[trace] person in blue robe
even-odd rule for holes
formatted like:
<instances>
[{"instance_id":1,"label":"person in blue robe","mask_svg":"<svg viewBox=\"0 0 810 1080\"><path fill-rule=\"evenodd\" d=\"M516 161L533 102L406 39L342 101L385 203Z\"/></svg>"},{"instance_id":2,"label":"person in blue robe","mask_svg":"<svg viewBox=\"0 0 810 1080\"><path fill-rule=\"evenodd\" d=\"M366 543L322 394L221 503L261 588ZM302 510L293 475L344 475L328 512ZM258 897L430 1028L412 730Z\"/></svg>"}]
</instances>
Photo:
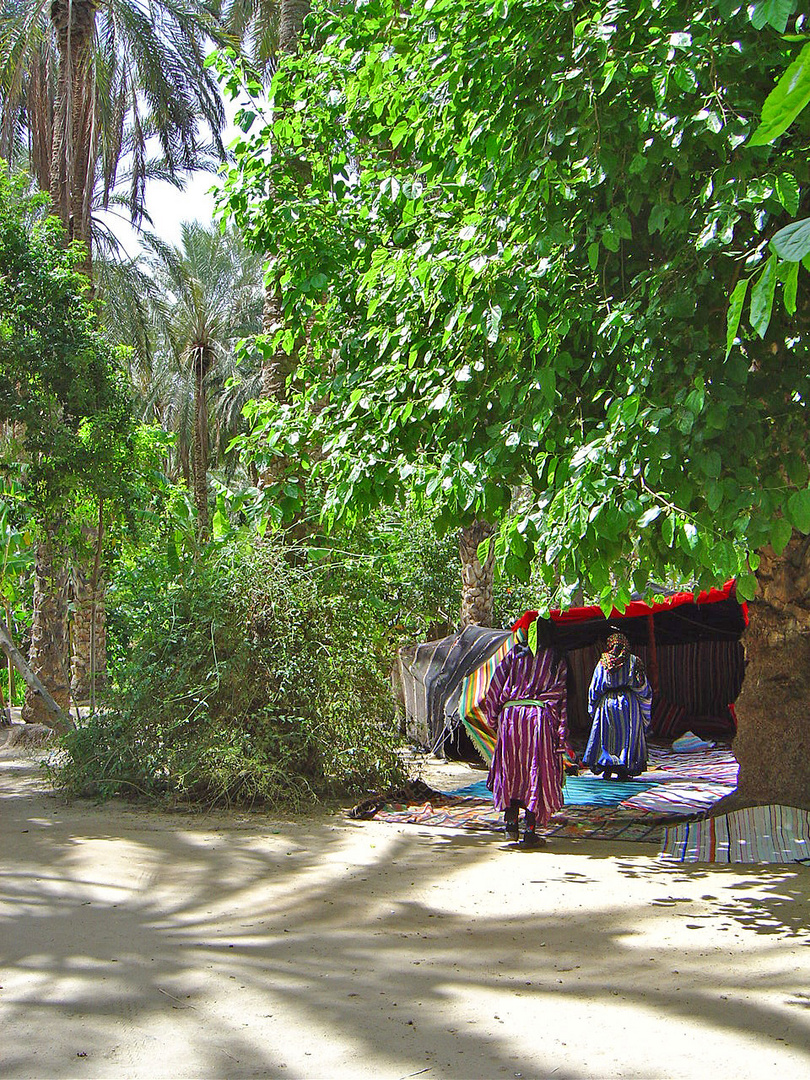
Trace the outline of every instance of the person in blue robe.
<instances>
[{"instance_id":1,"label":"person in blue robe","mask_svg":"<svg viewBox=\"0 0 810 1080\"><path fill-rule=\"evenodd\" d=\"M589 691L588 704L592 725L583 762L594 774L626 781L646 770L648 756L646 734L650 724L652 693L642 661L630 652L629 640L622 633L614 633L608 638L606 648L595 668Z\"/></svg>"}]
</instances>

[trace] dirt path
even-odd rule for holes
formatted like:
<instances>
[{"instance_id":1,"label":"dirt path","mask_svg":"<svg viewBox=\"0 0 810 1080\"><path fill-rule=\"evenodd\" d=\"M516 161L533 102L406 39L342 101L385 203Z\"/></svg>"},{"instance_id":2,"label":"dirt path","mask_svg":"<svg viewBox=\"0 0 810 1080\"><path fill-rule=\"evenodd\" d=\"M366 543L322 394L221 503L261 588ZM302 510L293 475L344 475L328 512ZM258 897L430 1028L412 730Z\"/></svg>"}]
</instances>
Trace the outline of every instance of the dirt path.
<instances>
[{"instance_id":1,"label":"dirt path","mask_svg":"<svg viewBox=\"0 0 810 1080\"><path fill-rule=\"evenodd\" d=\"M560 841L535 854L511 851L491 837L332 819L279 825L263 817L154 815L120 806L68 805L42 788L30 757L0 751L0 1077L213 1078L523 1078L642 1077L792 1080L810 1075L810 868L669 868L659 864L652 846Z\"/></svg>"}]
</instances>

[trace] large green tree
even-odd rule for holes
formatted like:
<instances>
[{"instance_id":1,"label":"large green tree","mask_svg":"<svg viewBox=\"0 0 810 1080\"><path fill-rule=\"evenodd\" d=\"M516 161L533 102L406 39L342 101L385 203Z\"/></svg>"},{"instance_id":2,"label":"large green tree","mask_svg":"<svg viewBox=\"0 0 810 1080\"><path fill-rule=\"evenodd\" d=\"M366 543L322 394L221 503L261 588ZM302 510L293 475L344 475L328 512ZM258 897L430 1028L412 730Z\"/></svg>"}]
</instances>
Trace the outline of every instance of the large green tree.
<instances>
[{"instance_id":1,"label":"large green tree","mask_svg":"<svg viewBox=\"0 0 810 1080\"><path fill-rule=\"evenodd\" d=\"M47 196L32 199L24 194L22 184L13 185L0 173L0 419L18 433L0 462L0 469L21 479L21 493L37 521L38 531L30 666L64 711L69 705L68 642L65 616L68 583L66 541L70 518L78 500L94 500L97 505L120 497L139 459L128 394L117 355L100 335L87 294L87 281L79 269L84 255L80 244L65 246L63 231L57 219L40 213ZM52 722L52 715L38 694L28 693L24 710L25 719Z\"/></svg>"},{"instance_id":2,"label":"large green tree","mask_svg":"<svg viewBox=\"0 0 810 1080\"><path fill-rule=\"evenodd\" d=\"M771 146L748 145L767 95L803 43L803 19L788 22L795 4L598 3L593 0L395 4L382 0L318 14L316 46L275 76L275 113L251 126L230 176L226 203L248 234L274 252L274 277L283 292L285 327L277 339L287 350L306 346L307 389L293 406L264 410L278 438L319 438L331 519L350 517L381 500L395 500L407 484L442 503L444 519L500 519L499 551L506 568L524 575L535 556L562 604L581 586L609 609L654 576L696 580L701 588L735 575L740 597L752 599L746 686L739 708L740 798L809 804L810 506L807 460L807 303L797 263L762 271L772 234L803 208L808 177L806 113ZM755 275L749 318L739 322L727 299L740 280ZM508 514L510 485L526 481L533 493L517 514ZM307 161L310 179L302 191L300 160ZM777 289L786 299L768 321Z\"/></svg>"}]
</instances>

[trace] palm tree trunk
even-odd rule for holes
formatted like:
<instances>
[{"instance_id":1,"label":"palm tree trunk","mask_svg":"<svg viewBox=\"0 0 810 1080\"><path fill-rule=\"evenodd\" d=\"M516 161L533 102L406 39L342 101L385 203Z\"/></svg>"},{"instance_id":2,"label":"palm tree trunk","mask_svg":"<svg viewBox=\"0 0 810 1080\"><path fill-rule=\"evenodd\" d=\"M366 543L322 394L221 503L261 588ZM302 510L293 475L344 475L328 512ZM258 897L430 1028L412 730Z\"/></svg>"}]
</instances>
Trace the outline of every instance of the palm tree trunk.
<instances>
[{"instance_id":1,"label":"palm tree trunk","mask_svg":"<svg viewBox=\"0 0 810 1080\"><path fill-rule=\"evenodd\" d=\"M282 54L290 55L296 51L304 20L310 9L310 0L281 0L279 15L279 49Z\"/></svg>"},{"instance_id":2,"label":"palm tree trunk","mask_svg":"<svg viewBox=\"0 0 810 1080\"><path fill-rule=\"evenodd\" d=\"M9 665L13 665L20 673L24 681L43 706L47 718L44 722L56 731L63 732L74 729L75 725L72 717L62 709L26 661L14 643L8 625L0 618L0 649L7 658Z\"/></svg>"},{"instance_id":3,"label":"palm tree trunk","mask_svg":"<svg viewBox=\"0 0 810 1080\"><path fill-rule=\"evenodd\" d=\"M192 462L194 499L197 513L197 531L198 539L203 539L208 533L208 501L207 478L208 454L208 412L205 382L211 358L204 348L197 348L194 357L195 383L194 418Z\"/></svg>"},{"instance_id":4,"label":"palm tree trunk","mask_svg":"<svg viewBox=\"0 0 810 1080\"><path fill-rule=\"evenodd\" d=\"M740 766L737 792L712 808L715 814L746 805L779 804L810 808L810 538L795 532L783 554L777 557L769 547L760 552L757 596L749 605L750 622L744 636L746 671L742 690L736 705L739 729L732 745Z\"/></svg>"},{"instance_id":5,"label":"palm tree trunk","mask_svg":"<svg viewBox=\"0 0 810 1080\"><path fill-rule=\"evenodd\" d=\"M93 79L92 54L96 4L93 0L51 0L50 13L56 36L59 59L53 120L50 171L50 193L54 211L66 228L68 240L77 240L85 244L85 257L81 267L88 280L92 280L90 203L93 183ZM76 565L71 575L76 604L73 629L70 684L79 699L86 697L91 658L88 644L90 633L88 607L105 610L88 595L86 567ZM57 604L67 600L67 589L62 590L60 577L60 593L42 602L42 610L55 620L51 633L66 634L67 610L57 610ZM41 678L61 706L62 700L44 674ZM64 663L67 663L68 644L66 639Z\"/></svg>"},{"instance_id":6,"label":"palm tree trunk","mask_svg":"<svg viewBox=\"0 0 810 1080\"><path fill-rule=\"evenodd\" d=\"M71 569L71 579L73 606L71 640L71 695L74 701L88 702L91 698L94 684L96 693L102 693L106 687L107 673L106 644L106 611L105 606L106 580L100 576L94 590L91 567L84 562L74 564Z\"/></svg>"},{"instance_id":7,"label":"palm tree trunk","mask_svg":"<svg viewBox=\"0 0 810 1080\"><path fill-rule=\"evenodd\" d=\"M93 701L97 693L102 693L106 687L107 670L106 651L106 619L105 604L106 582L101 572L101 555L103 539L103 518L100 506L98 524L94 526L84 524L82 529L88 550L94 551L91 559L86 557L74 560L71 571L73 610L71 632L71 695L74 701Z\"/></svg>"},{"instance_id":8,"label":"palm tree trunk","mask_svg":"<svg viewBox=\"0 0 810 1080\"><path fill-rule=\"evenodd\" d=\"M53 147L53 115L51 85L52 73L48 59L48 50L41 50L37 54L30 70L30 92L29 124L31 133L31 166L39 187L44 192L50 192L51 162Z\"/></svg>"},{"instance_id":9,"label":"palm tree trunk","mask_svg":"<svg viewBox=\"0 0 810 1080\"><path fill-rule=\"evenodd\" d=\"M478 556L478 548L481 542L494 534L495 528L490 524L476 519L470 526L462 529L459 540L459 552L461 561L462 594L460 619L462 627L472 625L491 626L493 618L494 544L490 544L484 564L480 562Z\"/></svg>"},{"instance_id":10,"label":"palm tree trunk","mask_svg":"<svg viewBox=\"0 0 810 1080\"><path fill-rule=\"evenodd\" d=\"M287 380L296 367L297 356L288 354L278 347L271 356L262 363L262 397L266 400L286 401ZM281 0L279 16L279 50L282 55L291 55L296 51L304 19L310 10L310 0ZM263 334L270 335L283 323L283 313L279 296L272 287L268 287L265 296L262 323ZM276 482L285 467L283 461L274 461L262 470L259 479L259 487L264 488Z\"/></svg>"},{"instance_id":11,"label":"palm tree trunk","mask_svg":"<svg viewBox=\"0 0 810 1080\"><path fill-rule=\"evenodd\" d=\"M188 446L185 440L178 441L177 453L180 473L187 487L192 487L192 477L191 464ZM177 480L177 470L172 462L171 467L167 464L167 473L173 480Z\"/></svg>"},{"instance_id":12,"label":"palm tree trunk","mask_svg":"<svg viewBox=\"0 0 810 1080\"><path fill-rule=\"evenodd\" d=\"M54 210L66 227L69 239L82 241L86 246L86 257L83 269L89 279L92 269L90 246L90 201L92 192L93 124L93 81L92 52L96 5L93 0L52 0L50 11L55 32L59 57L50 177L50 192Z\"/></svg>"},{"instance_id":13,"label":"palm tree trunk","mask_svg":"<svg viewBox=\"0 0 810 1080\"><path fill-rule=\"evenodd\" d=\"M64 713L69 712L70 695L67 672L68 656L67 605L68 574L65 545L58 537L59 522L54 521L44 528L36 553L32 633L29 666ZM21 716L27 722L50 723L50 712L44 705L40 695L28 686Z\"/></svg>"}]
</instances>

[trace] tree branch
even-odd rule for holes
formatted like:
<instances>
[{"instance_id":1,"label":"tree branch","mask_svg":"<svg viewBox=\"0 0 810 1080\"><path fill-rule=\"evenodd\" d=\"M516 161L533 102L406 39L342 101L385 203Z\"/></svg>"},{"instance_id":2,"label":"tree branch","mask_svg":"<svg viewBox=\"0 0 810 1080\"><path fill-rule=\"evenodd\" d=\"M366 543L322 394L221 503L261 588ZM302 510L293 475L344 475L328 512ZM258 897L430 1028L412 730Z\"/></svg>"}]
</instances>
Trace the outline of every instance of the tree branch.
<instances>
[{"instance_id":1,"label":"tree branch","mask_svg":"<svg viewBox=\"0 0 810 1080\"><path fill-rule=\"evenodd\" d=\"M39 679L31 669L23 656L14 644L9 630L4 621L0 618L0 649L14 665L28 686L34 691L40 695L46 708L54 717L54 723L50 725L57 731L62 732L75 729L75 724L71 716L63 711Z\"/></svg>"}]
</instances>

